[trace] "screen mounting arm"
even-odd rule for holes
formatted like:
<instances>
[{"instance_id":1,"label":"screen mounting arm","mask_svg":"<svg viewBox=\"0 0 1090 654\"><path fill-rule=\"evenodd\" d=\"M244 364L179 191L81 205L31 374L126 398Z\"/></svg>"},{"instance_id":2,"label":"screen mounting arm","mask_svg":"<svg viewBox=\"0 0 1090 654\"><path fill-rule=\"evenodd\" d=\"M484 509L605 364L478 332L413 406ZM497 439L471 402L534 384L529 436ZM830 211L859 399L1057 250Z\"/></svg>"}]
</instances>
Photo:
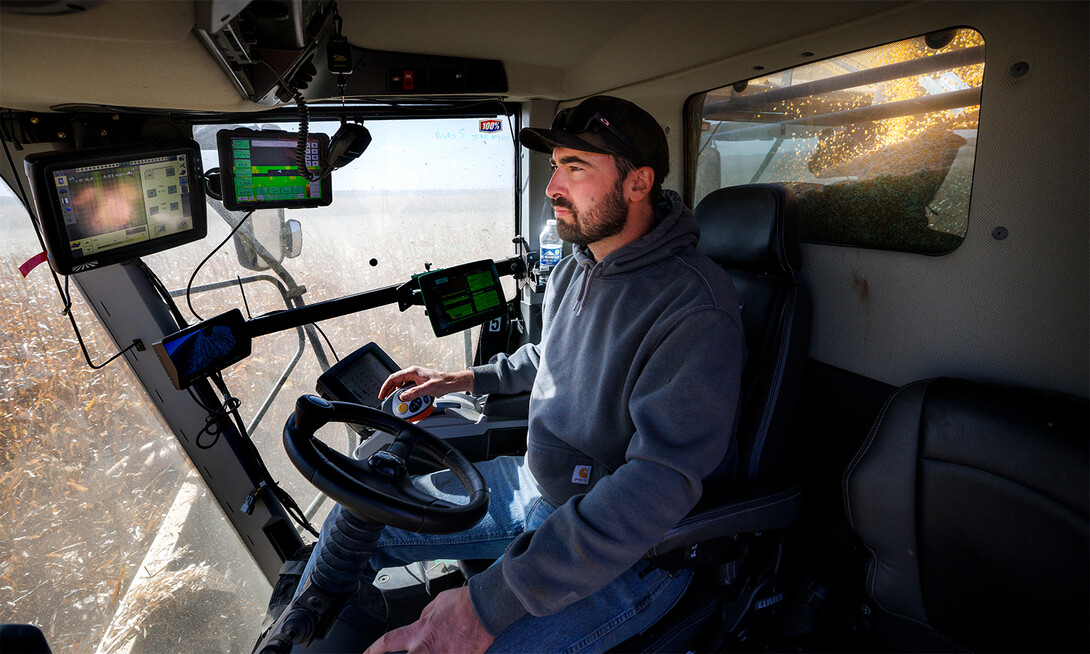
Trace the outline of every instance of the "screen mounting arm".
<instances>
[{"instance_id":1,"label":"screen mounting arm","mask_svg":"<svg viewBox=\"0 0 1090 654\"><path fill-rule=\"evenodd\" d=\"M245 321L237 308L168 335L152 345L175 386L181 391L195 381L218 372L250 355L253 338L396 303L402 311L413 305L426 305L437 335L444 335L468 328L502 312L504 305L498 275L524 275L525 265L521 257L512 257L497 264L489 260L454 266L445 274L441 271L418 275L410 281L349 296L276 312ZM484 283L483 275L492 277L491 284ZM441 298L434 297L436 293L443 293Z\"/></svg>"},{"instance_id":2,"label":"screen mounting arm","mask_svg":"<svg viewBox=\"0 0 1090 654\"><path fill-rule=\"evenodd\" d=\"M356 294L252 318L246 322L246 335L253 338L295 328L311 323L347 315L396 303L402 312L415 305L424 305L415 281L411 281ZM524 263L520 257L513 257L496 263L497 273L501 276L518 275L524 271Z\"/></svg>"},{"instance_id":3,"label":"screen mounting arm","mask_svg":"<svg viewBox=\"0 0 1090 654\"><path fill-rule=\"evenodd\" d=\"M246 334L252 338L299 327L307 324L335 318L392 304L398 304L402 311L415 304L422 304L417 291L415 298L411 283L403 283L309 305L264 315L248 320L246 324Z\"/></svg>"}]
</instances>

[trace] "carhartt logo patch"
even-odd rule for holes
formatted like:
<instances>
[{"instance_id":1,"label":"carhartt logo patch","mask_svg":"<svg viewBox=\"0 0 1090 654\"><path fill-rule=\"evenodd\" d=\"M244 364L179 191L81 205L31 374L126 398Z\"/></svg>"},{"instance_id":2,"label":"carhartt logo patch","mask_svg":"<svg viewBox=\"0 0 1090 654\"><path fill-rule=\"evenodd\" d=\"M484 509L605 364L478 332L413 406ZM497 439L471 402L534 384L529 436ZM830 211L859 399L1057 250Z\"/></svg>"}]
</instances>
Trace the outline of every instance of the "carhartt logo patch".
<instances>
[{"instance_id":1,"label":"carhartt logo patch","mask_svg":"<svg viewBox=\"0 0 1090 654\"><path fill-rule=\"evenodd\" d=\"M591 465L578 465L574 468L571 481L576 484L587 485L589 484L591 473Z\"/></svg>"}]
</instances>

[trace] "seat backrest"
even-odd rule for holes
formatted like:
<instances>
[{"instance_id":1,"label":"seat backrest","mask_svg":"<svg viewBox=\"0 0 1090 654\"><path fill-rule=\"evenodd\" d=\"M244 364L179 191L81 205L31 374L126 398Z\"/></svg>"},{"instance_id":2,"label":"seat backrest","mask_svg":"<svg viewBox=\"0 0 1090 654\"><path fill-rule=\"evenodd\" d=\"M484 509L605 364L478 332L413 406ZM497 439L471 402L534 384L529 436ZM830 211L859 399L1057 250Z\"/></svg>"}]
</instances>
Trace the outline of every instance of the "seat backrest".
<instances>
[{"instance_id":1,"label":"seat backrest","mask_svg":"<svg viewBox=\"0 0 1090 654\"><path fill-rule=\"evenodd\" d=\"M902 649L949 651L959 647L977 651L1089 651L1087 617L1090 613L1090 537L1088 533L1088 489L1090 485L1088 401L1055 394L952 379L940 379L907 385L893 394L843 478L848 521L870 551L866 589L884 616L875 620L877 636Z\"/></svg>"},{"instance_id":2,"label":"seat backrest","mask_svg":"<svg viewBox=\"0 0 1090 654\"><path fill-rule=\"evenodd\" d=\"M702 231L698 248L730 273L738 295L748 354L743 374L743 385L737 432L738 458L737 478L753 479L777 469L798 395L804 368L808 357L811 323L811 302L807 288L798 278L801 262L794 195L788 188L774 184L750 184L719 189L706 196L693 211Z\"/></svg>"}]
</instances>

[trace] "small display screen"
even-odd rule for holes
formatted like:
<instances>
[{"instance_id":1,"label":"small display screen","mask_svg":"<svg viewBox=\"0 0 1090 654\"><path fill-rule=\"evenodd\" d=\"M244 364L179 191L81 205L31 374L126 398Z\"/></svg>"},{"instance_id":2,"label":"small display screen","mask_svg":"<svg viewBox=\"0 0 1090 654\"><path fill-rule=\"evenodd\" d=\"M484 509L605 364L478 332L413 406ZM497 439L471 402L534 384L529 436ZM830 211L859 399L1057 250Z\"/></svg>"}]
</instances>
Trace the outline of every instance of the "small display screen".
<instances>
[{"instance_id":1,"label":"small display screen","mask_svg":"<svg viewBox=\"0 0 1090 654\"><path fill-rule=\"evenodd\" d=\"M438 336L445 336L481 324L506 313L506 303L494 262L490 260L483 260L416 276L434 332Z\"/></svg>"},{"instance_id":2,"label":"small display screen","mask_svg":"<svg viewBox=\"0 0 1090 654\"><path fill-rule=\"evenodd\" d=\"M27 164L32 180L41 225L52 265L57 272L67 274L156 252L203 238L206 232L205 209L200 156L195 143L186 141L162 145L120 146L88 150L60 151L28 156Z\"/></svg>"},{"instance_id":3,"label":"small display screen","mask_svg":"<svg viewBox=\"0 0 1090 654\"><path fill-rule=\"evenodd\" d=\"M223 203L230 210L246 210L268 208L300 208L326 206L332 202L331 178L327 176L320 180L310 181L300 173L297 162L298 133L240 129L220 131L217 135ZM317 172L327 157L328 137L323 134L310 134L307 140L305 152L305 163L308 171Z\"/></svg>"},{"instance_id":4,"label":"small display screen","mask_svg":"<svg viewBox=\"0 0 1090 654\"><path fill-rule=\"evenodd\" d=\"M194 229L191 188L187 172L194 162L186 153L71 168L56 169L52 173L53 189L60 207L73 258L89 257L98 253L188 231Z\"/></svg>"},{"instance_id":5,"label":"small display screen","mask_svg":"<svg viewBox=\"0 0 1090 654\"><path fill-rule=\"evenodd\" d=\"M399 368L385 352L376 344L372 342L358 349L337 363L319 377L317 381L317 393L328 399L355 403L378 409L381 405L378 395L384 381Z\"/></svg>"},{"instance_id":6,"label":"small display screen","mask_svg":"<svg viewBox=\"0 0 1090 654\"><path fill-rule=\"evenodd\" d=\"M245 329L245 322L240 311L235 309L177 332L152 345L176 389L183 390L196 381L204 378L248 356L251 351L251 338Z\"/></svg>"}]
</instances>

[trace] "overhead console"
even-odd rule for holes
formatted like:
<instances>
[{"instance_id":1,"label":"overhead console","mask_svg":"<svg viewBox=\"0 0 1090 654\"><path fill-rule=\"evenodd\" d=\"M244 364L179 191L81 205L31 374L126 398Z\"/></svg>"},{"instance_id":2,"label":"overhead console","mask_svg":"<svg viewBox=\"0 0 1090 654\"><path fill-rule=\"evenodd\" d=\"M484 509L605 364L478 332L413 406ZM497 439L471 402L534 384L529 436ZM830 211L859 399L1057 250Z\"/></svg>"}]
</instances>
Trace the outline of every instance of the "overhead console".
<instances>
[{"instance_id":1,"label":"overhead console","mask_svg":"<svg viewBox=\"0 0 1090 654\"><path fill-rule=\"evenodd\" d=\"M372 51L353 47L356 59L366 53L368 67L362 67L353 74L346 87L346 93L353 95L411 95L416 94L445 95L468 94L491 95L505 94L508 89L506 77L502 62L495 60L488 60L418 55L394 52Z\"/></svg>"},{"instance_id":2,"label":"overhead console","mask_svg":"<svg viewBox=\"0 0 1090 654\"><path fill-rule=\"evenodd\" d=\"M504 67L500 61L369 50L351 44L340 33L340 20L333 0L266 0L249 3L221 0L196 0L197 22L194 31L242 96L256 103L270 105L291 101L296 90L307 98L326 98L340 95L343 82L345 96L380 96L425 94L439 96L467 94L491 96L505 94L508 89ZM366 65L359 64L366 56Z\"/></svg>"},{"instance_id":3,"label":"overhead console","mask_svg":"<svg viewBox=\"0 0 1090 654\"><path fill-rule=\"evenodd\" d=\"M194 141L177 141L170 143L49 152L27 156L26 166L50 263L55 271L65 275L154 253L203 238L207 231L200 151Z\"/></svg>"}]
</instances>

